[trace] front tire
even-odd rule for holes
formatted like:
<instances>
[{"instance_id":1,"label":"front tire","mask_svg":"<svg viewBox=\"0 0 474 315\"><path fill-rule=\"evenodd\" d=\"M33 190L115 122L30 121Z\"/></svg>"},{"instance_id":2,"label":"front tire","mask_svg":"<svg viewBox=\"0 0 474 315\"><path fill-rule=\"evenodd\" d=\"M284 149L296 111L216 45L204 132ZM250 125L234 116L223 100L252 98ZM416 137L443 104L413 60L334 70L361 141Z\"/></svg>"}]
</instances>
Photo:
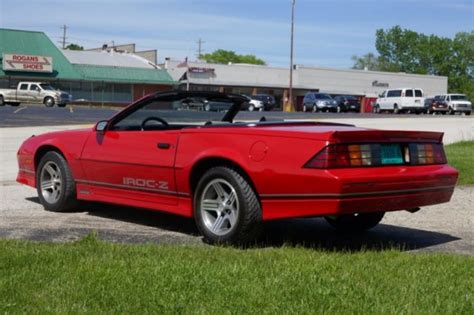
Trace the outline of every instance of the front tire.
<instances>
[{"instance_id":1,"label":"front tire","mask_svg":"<svg viewBox=\"0 0 474 315\"><path fill-rule=\"evenodd\" d=\"M54 151L50 151L44 155L41 159L37 169L36 183L39 199L45 210L59 212L71 211L78 206L78 202L76 198L76 192L74 179L66 160L62 155Z\"/></svg>"},{"instance_id":2,"label":"front tire","mask_svg":"<svg viewBox=\"0 0 474 315\"><path fill-rule=\"evenodd\" d=\"M380 112L380 108L378 104L376 104L373 108L373 113L379 114Z\"/></svg>"},{"instance_id":3,"label":"front tire","mask_svg":"<svg viewBox=\"0 0 474 315\"><path fill-rule=\"evenodd\" d=\"M0 95L0 106L4 106L5 105L3 95Z\"/></svg>"},{"instance_id":4,"label":"front tire","mask_svg":"<svg viewBox=\"0 0 474 315\"><path fill-rule=\"evenodd\" d=\"M375 212L372 213L346 214L334 217L325 217L326 221L333 227L337 230L341 232L350 232L354 233L361 232L368 230L376 226L383 219L385 212Z\"/></svg>"},{"instance_id":5,"label":"front tire","mask_svg":"<svg viewBox=\"0 0 474 315\"><path fill-rule=\"evenodd\" d=\"M54 98L49 96L44 98L43 103L46 107L53 107L55 104Z\"/></svg>"},{"instance_id":6,"label":"front tire","mask_svg":"<svg viewBox=\"0 0 474 315\"><path fill-rule=\"evenodd\" d=\"M197 186L194 196L194 216L197 227L204 237L205 241L212 244L220 243L223 244L245 244L255 240L260 229L260 224L262 219L261 208L255 192L247 180L238 172L230 167L220 166L208 170L202 177Z\"/></svg>"}]
</instances>

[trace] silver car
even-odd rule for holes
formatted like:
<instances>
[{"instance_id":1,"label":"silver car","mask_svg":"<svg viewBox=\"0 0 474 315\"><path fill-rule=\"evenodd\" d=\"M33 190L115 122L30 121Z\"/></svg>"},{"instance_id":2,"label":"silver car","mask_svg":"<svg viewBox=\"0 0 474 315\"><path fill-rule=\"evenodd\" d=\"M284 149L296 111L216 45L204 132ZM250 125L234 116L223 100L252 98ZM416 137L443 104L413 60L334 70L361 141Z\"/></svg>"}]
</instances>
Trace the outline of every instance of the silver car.
<instances>
[{"instance_id":1,"label":"silver car","mask_svg":"<svg viewBox=\"0 0 474 315\"><path fill-rule=\"evenodd\" d=\"M308 92L305 96L303 102L303 112L310 111L315 112L320 111L324 111L329 112L327 111L336 112L337 110L337 102L328 94L322 93Z\"/></svg>"}]
</instances>

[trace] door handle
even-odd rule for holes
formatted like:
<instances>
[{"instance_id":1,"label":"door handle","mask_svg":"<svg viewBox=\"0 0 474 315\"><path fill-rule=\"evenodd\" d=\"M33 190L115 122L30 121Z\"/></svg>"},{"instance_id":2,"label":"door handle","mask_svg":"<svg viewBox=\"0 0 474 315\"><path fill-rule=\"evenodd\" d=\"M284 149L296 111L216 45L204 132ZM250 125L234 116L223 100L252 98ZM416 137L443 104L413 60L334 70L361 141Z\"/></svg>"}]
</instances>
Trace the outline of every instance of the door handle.
<instances>
[{"instance_id":1,"label":"door handle","mask_svg":"<svg viewBox=\"0 0 474 315\"><path fill-rule=\"evenodd\" d=\"M168 143L158 143L157 146L159 149L168 149L170 148L170 144Z\"/></svg>"}]
</instances>

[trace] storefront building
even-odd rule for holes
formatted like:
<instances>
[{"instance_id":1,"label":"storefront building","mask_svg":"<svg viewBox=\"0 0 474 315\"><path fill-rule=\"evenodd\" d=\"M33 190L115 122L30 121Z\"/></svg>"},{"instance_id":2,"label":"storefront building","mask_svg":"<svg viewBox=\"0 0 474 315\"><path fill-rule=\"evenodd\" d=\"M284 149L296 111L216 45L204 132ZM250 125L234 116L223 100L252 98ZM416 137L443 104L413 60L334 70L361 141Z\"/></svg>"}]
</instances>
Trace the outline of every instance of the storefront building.
<instances>
[{"instance_id":1,"label":"storefront building","mask_svg":"<svg viewBox=\"0 0 474 315\"><path fill-rule=\"evenodd\" d=\"M301 110L303 97L308 91L322 92L334 95L351 95L359 97L362 102L373 102L378 95L386 89L406 87L420 88L424 90L425 95L430 96L437 94L447 93L448 81L447 77L426 75L345 69L333 69L295 65L293 73L293 88L294 102L297 106L297 110ZM281 109L284 102L288 97L289 75L289 69L285 68L242 64L210 64L203 62L190 62L186 64L182 61L167 59L162 67L169 72L173 79L180 82L180 87L184 88L189 83L190 90L212 90L231 93L248 94L266 93L275 96L277 103Z\"/></svg>"},{"instance_id":2,"label":"storefront building","mask_svg":"<svg viewBox=\"0 0 474 315\"><path fill-rule=\"evenodd\" d=\"M7 88L15 86L20 81L47 81L57 88L70 93L73 98L73 102L100 104L112 103L125 104L152 92L173 89L176 83L167 72L148 60L132 53L121 53L113 51L72 51L59 49L54 44L44 33L39 32L4 29L0 29L0 88Z\"/></svg>"}]
</instances>

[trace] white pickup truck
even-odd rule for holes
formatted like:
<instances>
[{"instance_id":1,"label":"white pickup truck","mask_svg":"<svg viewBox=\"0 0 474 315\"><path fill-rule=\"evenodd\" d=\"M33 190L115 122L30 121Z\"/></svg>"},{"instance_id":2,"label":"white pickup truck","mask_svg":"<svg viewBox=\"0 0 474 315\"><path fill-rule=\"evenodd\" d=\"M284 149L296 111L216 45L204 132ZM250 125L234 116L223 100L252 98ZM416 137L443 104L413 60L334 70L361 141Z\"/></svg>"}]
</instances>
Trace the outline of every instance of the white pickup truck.
<instances>
[{"instance_id":1,"label":"white pickup truck","mask_svg":"<svg viewBox=\"0 0 474 315\"><path fill-rule=\"evenodd\" d=\"M53 88L49 83L41 82L19 82L16 89L0 89L0 106L7 104L14 106L18 106L21 103L41 103L48 107L56 105L63 108L67 103L71 102L72 98L70 94Z\"/></svg>"}]
</instances>

